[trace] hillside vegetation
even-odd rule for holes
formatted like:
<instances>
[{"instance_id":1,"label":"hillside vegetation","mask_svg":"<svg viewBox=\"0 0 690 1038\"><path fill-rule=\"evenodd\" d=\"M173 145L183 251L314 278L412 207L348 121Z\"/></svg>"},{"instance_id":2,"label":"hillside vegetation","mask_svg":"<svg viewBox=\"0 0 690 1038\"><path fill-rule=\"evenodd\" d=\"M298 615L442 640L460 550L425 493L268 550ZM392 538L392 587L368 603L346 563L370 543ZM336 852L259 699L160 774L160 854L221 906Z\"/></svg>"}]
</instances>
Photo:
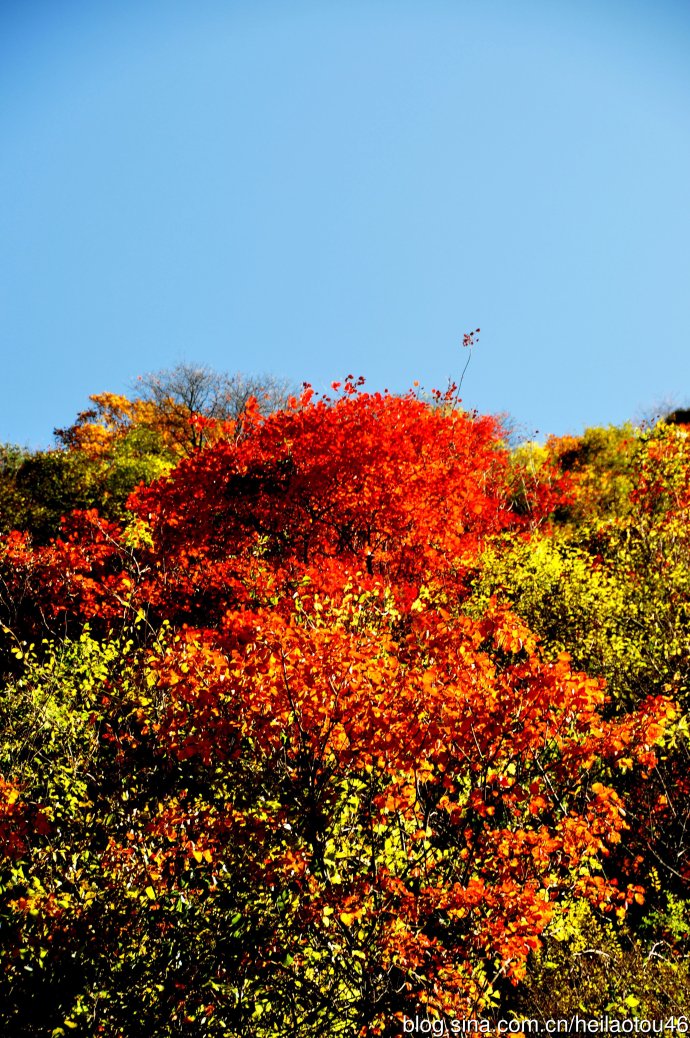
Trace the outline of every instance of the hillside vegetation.
<instances>
[{"instance_id":1,"label":"hillside vegetation","mask_svg":"<svg viewBox=\"0 0 690 1038\"><path fill-rule=\"evenodd\" d=\"M350 377L327 398L266 381L189 400L170 382L152 377L137 400L101 393L48 452L3 448L0 464L0 618L3 624L0 769L0 1025L16 1038L77 1034L128 1038L398 1035L404 1018L613 1016L655 1019L685 1012L690 1001L690 791L687 710L690 651L690 434L683 422L601 429L511 449L499 420L459 410L454 389L431 400L370 392Z\"/></svg>"}]
</instances>

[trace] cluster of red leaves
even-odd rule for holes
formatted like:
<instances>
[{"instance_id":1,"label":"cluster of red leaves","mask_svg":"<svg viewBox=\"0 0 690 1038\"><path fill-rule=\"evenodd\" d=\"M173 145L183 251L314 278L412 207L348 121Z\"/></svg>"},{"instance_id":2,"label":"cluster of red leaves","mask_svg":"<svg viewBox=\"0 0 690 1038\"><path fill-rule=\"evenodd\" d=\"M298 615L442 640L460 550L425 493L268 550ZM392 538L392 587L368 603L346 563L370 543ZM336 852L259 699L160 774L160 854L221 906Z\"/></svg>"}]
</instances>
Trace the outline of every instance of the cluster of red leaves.
<instances>
[{"instance_id":1,"label":"cluster of red leaves","mask_svg":"<svg viewBox=\"0 0 690 1038\"><path fill-rule=\"evenodd\" d=\"M195 586L216 584L222 571L230 581L244 571L248 557L270 559L272 567L305 567L336 559L340 569L383 575L395 585L416 584L432 573L456 570L465 555L474 553L483 536L522 522L507 507L507 453L497 442L499 429L495 420L433 409L414 398L346 393L336 401L313 401L307 393L300 406L266 418L254 415L237 442L227 441L179 465L172 480L141 490L130 505L149 523L156 548L177 575L183 559L195 569Z\"/></svg>"},{"instance_id":2,"label":"cluster of red leaves","mask_svg":"<svg viewBox=\"0 0 690 1038\"><path fill-rule=\"evenodd\" d=\"M43 812L34 805L28 805L22 798L20 788L0 775L0 859L5 858L12 860L20 859L28 851L33 833L44 835L49 831L50 826Z\"/></svg>"}]
</instances>

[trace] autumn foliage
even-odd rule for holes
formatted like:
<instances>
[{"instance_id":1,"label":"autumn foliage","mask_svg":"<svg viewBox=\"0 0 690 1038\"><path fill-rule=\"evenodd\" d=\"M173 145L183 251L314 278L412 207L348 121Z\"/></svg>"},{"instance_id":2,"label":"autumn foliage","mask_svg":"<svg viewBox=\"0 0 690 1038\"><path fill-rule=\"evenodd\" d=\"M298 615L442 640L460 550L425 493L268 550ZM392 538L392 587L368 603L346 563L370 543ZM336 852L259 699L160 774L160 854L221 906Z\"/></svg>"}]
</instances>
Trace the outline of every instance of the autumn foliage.
<instances>
[{"instance_id":1,"label":"autumn foliage","mask_svg":"<svg viewBox=\"0 0 690 1038\"><path fill-rule=\"evenodd\" d=\"M664 805L654 779L681 716L675 686L652 687L619 709L596 666L588 675L573 662L579 646L552 644L520 615L517 564L505 551L527 552L554 536L554 518L577 505L578 486L560 445L529 464L507 448L499 420L458 410L453 391L431 404L410 395L368 393L350 377L327 399L305 391L268 416L251 403L238 418L214 423L207 445L131 495L121 521L84 509L65 517L61 534L46 544L33 544L29 533L9 533L0 547L2 605L8 639L5 774L0 790L0 850L8 992L2 1019L18 1035L84 1033L110 1035L390 1035L400 1033L404 1015L446 1019L508 1012L554 934L571 935L578 910L620 929L646 904L648 841L634 812L643 799L663 830ZM684 443L670 454L660 441L661 460L649 448L630 502L647 514L688 507Z\"/></svg>"}]
</instances>

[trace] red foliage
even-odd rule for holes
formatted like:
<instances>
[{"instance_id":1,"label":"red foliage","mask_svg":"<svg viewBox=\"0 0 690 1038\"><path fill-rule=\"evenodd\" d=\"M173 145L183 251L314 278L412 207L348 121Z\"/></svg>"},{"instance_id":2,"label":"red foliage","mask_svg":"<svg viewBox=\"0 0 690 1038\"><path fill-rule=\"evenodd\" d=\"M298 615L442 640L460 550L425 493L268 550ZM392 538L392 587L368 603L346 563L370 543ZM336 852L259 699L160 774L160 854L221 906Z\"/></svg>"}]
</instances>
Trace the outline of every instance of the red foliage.
<instances>
[{"instance_id":1,"label":"red foliage","mask_svg":"<svg viewBox=\"0 0 690 1038\"><path fill-rule=\"evenodd\" d=\"M464 562L474 556L483 538L505 528L523 527L527 521L511 512L508 455L499 438L501 430L496 420L432 408L414 398L354 392L351 382L340 399L313 401L309 391L289 410L265 418L251 414L239 439L228 440L181 463L171 479L140 490L129 502L134 511L150 525L161 580L178 607L185 600L191 610L205 595L218 605L260 599L271 589L265 587L267 566L274 580L309 578L327 583L335 560L338 584L344 573L381 574L405 599L432 573L435 580L462 578Z\"/></svg>"}]
</instances>

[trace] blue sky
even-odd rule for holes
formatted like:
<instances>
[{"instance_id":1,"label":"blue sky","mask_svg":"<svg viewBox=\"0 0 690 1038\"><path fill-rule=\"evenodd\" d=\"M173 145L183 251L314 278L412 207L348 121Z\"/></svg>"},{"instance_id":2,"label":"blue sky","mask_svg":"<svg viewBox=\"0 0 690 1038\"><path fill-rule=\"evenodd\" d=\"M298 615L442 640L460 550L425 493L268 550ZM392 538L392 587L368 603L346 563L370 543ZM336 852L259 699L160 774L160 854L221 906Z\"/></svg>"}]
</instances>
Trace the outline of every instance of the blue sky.
<instances>
[{"instance_id":1,"label":"blue sky","mask_svg":"<svg viewBox=\"0 0 690 1038\"><path fill-rule=\"evenodd\" d=\"M463 386L464 403L485 412L508 411L527 433L577 432L587 425L621 421L666 400L686 402L690 387L690 6L680 2L527 0L366 0L270 2L5 0L0 9L0 338L2 349L0 440L47 446L53 427L68 424L94 391L125 391L138 374L190 360L228 371L271 372L322 387L346 374L364 375L370 388L442 387L463 368L462 333L481 326L481 337Z\"/></svg>"}]
</instances>

